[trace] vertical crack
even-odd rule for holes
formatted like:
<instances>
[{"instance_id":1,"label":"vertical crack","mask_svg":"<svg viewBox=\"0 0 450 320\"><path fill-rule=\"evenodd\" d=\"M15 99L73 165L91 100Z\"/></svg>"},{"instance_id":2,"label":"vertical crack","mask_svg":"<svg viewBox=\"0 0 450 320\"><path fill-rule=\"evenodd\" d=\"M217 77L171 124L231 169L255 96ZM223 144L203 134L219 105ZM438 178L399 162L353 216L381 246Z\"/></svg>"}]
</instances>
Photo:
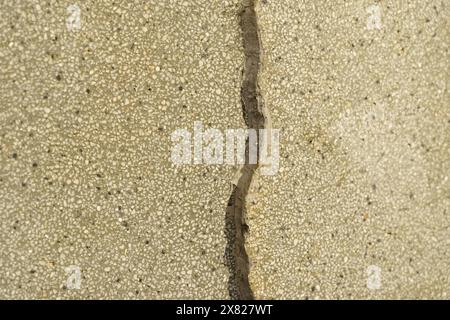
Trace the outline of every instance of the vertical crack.
<instances>
[{"instance_id":1,"label":"vertical crack","mask_svg":"<svg viewBox=\"0 0 450 320\"><path fill-rule=\"evenodd\" d=\"M233 190L228 202L225 219L225 233L227 240L227 244L225 252L225 258L229 273L228 289L231 299L248 300L255 299L249 283L249 259L245 247L245 237L249 229L246 223L246 215L245 210L246 198L255 172L259 165L259 152L257 142L259 138L259 129L265 128L265 119L263 109L263 103L259 92L258 81L258 75L260 67L261 49L257 17L255 9L255 0L243 0L242 9L240 15L240 25L243 38L243 44L245 56L245 60L241 90L241 99L243 116L248 129L256 129L257 139L255 149L251 148L249 138L246 143L246 162L241 171L241 175ZM257 164L251 164L249 160L249 150L257 150L258 154Z\"/></svg>"}]
</instances>

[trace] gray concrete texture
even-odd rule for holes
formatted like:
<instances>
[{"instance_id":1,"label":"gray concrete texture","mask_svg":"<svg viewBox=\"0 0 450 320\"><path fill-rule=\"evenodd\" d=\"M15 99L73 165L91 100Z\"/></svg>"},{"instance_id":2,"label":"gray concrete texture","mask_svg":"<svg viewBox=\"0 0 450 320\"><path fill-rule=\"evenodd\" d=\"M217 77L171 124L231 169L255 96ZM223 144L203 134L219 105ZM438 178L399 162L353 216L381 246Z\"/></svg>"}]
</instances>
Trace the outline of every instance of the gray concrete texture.
<instances>
[{"instance_id":1,"label":"gray concrete texture","mask_svg":"<svg viewBox=\"0 0 450 320\"><path fill-rule=\"evenodd\" d=\"M193 130L195 120L218 130L246 128L241 97L245 60L242 32L239 21L244 0L52 1L1 1L0 13L0 299L234 299L233 270L224 256L230 242L225 231L227 204L240 174L239 167L226 165L175 165L171 160L171 133L178 129ZM256 299L405 299L448 299L450 295L450 178L449 16L450 4L443 0L326 1L262 0L255 3L262 48L258 84L265 111L265 127L281 129L279 173L268 177L256 170L245 201L246 211L249 290ZM79 8L80 24L70 20L75 8ZM81 280L73 287L73 276Z\"/></svg>"}]
</instances>

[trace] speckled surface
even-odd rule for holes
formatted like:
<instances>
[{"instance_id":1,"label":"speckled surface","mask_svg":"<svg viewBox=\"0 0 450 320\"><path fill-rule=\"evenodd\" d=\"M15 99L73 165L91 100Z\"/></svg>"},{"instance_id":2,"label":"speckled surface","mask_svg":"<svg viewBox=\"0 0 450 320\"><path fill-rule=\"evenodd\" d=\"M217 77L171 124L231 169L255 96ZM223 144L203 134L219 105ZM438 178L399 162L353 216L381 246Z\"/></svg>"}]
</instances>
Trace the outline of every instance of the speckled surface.
<instances>
[{"instance_id":1,"label":"speckled surface","mask_svg":"<svg viewBox=\"0 0 450 320\"><path fill-rule=\"evenodd\" d=\"M230 193L230 182L236 169L229 166L174 166L170 161L172 131L181 128L193 129L194 120L219 129L244 127L239 95L243 55L237 14L239 1L192 0L188 1L78 1L81 14L81 29L69 31L66 26L68 1L25 1L0 3L0 222L0 298L228 298L228 274L223 257L225 248L224 223L225 210ZM82 269L80 290L66 288L66 268L75 265Z\"/></svg>"},{"instance_id":2,"label":"speckled surface","mask_svg":"<svg viewBox=\"0 0 450 320\"><path fill-rule=\"evenodd\" d=\"M264 61L260 82L266 106L270 110L273 128L281 128L280 173L274 177L260 177L253 186L248 204L249 233L247 247L251 262L250 281L256 298L339 299L368 298L450 298L449 268L450 258L449 218L450 210L450 110L448 90L449 34L448 23L450 8L446 1L380 1L381 29L367 23L370 13L367 9L374 1L303 1L291 0L280 3L268 0L261 2L258 11L264 50ZM381 272L376 286L369 287L367 270L376 266Z\"/></svg>"},{"instance_id":3,"label":"speckled surface","mask_svg":"<svg viewBox=\"0 0 450 320\"><path fill-rule=\"evenodd\" d=\"M224 218L234 183L240 179L235 166L205 165L177 166L170 161L173 131L185 128L192 132L195 120L221 130L246 127L240 98L244 57L239 15L244 0L134 1L84 0L80 1L0 1L0 299L229 299L229 276L224 254L227 243ZM266 126L281 130L280 171L272 177L256 173L247 198L247 251L250 261L250 284L255 298L294 299L413 298L450 299L450 231L450 110L449 79L450 7L446 0L333 0L257 0L262 56L259 84L265 107ZM73 276L81 277L74 288ZM72 14L80 12L79 22Z\"/></svg>"}]
</instances>

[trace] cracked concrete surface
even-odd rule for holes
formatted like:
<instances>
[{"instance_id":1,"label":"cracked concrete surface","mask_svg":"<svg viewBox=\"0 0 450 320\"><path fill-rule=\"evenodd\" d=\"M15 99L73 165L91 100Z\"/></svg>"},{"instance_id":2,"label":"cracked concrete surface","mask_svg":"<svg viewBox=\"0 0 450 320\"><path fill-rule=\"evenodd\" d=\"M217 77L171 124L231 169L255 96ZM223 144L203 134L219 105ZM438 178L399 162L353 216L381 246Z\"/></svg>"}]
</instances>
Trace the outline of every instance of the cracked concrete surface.
<instances>
[{"instance_id":1,"label":"cracked concrete surface","mask_svg":"<svg viewBox=\"0 0 450 320\"><path fill-rule=\"evenodd\" d=\"M0 180L0 298L211 298L228 299L228 270L224 264L224 214L236 168L228 166L176 166L170 162L172 132L180 127L192 130L194 121L202 121L205 126L221 129L245 127L240 104L241 69L244 60L238 16L241 1L116 1L114 5L109 1L78 1L81 13L81 30L69 32L66 27L68 1L2 1L0 5L0 62ZM77 265L81 270L81 289L68 289L65 268Z\"/></svg>"},{"instance_id":2,"label":"cracked concrete surface","mask_svg":"<svg viewBox=\"0 0 450 320\"><path fill-rule=\"evenodd\" d=\"M247 137L245 153L246 163L241 170L237 185L235 185L227 207L225 228L228 242L225 254L230 272L229 284L230 288L230 298L244 300L255 299L248 280L249 262L245 247L245 240L248 229L245 210L248 192L256 170L260 164L259 158L254 165L250 160L251 149L258 152L259 130L265 128L265 119L263 103L258 84L258 79L261 61L261 46L254 0L245 0L240 15L240 22L245 58L241 91L241 98L243 115L248 128L256 130L257 141L252 141Z\"/></svg>"},{"instance_id":3,"label":"cracked concrete surface","mask_svg":"<svg viewBox=\"0 0 450 320\"><path fill-rule=\"evenodd\" d=\"M449 72L449 7L446 1L378 1L381 28L371 28L370 18L372 1L284 1L282 6L271 0L260 3L258 12L264 55L260 84L267 108L271 110L273 126L281 129L280 173L274 177L260 176L249 192L253 199L247 203L249 232L247 251L251 262L250 283L256 298L275 299L427 298L448 299L450 292L449 270L450 256L449 218L450 202L450 110L448 90ZM371 270L377 270L378 275L370 274Z\"/></svg>"},{"instance_id":4,"label":"cracked concrete surface","mask_svg":"<svg viewBox=\"0 0 450 320\"><path fill-rule=\"evenodd\" d=\"M255 299L449 298L450 127L448 2L439 0L327 1L257 0L255 13L251 0L129 1L25 1L0 3L0 298L7 299L228 299ZM193 130L194 121L201 121L205 128L227 129L272 127L281 130L280 171L276 176L263 176L254 166L200 165L179 166L171 162L171 133L178 129Z\"/></svg>"}]
</instances>

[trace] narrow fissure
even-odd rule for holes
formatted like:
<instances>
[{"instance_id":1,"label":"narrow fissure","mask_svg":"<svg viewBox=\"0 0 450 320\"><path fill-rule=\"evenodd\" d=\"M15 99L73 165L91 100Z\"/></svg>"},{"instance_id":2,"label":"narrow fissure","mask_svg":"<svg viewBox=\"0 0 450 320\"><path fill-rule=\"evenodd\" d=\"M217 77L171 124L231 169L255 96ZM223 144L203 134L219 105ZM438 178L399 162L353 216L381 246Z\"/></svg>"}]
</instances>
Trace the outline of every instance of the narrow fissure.
<instances>
[{"instance_id":1,"label":"narrow fissure","mask_svg":"<svg viewBox=\"0 0 450 320\"><path fill-rule=\"evenodd\" d=\"M249 164L249 157L250 143L247 138L246 149L246 163L241 170L241 175L230 196L226 212L225 223L225 232L227 243L225 257L229 273L228 288L231 300L253 300L254 296L249 283L249 259L245 247L245 236L249 229L246 223L246 214L245 210L246 198L255 172L260 164ZM255 4L256 0L243 0L242 10L240 14L240 26L242 31L245 60L241 90L241 99L243 116L248 129L256 129L259 142L259 129L263 129L265 125L265 119L263 111L263 103L259 93L258 80L258 73L260 68L261 48ZM258 155L258 163L259 163L259 150L257 145Z\"/></svg>"}]
</instances>

